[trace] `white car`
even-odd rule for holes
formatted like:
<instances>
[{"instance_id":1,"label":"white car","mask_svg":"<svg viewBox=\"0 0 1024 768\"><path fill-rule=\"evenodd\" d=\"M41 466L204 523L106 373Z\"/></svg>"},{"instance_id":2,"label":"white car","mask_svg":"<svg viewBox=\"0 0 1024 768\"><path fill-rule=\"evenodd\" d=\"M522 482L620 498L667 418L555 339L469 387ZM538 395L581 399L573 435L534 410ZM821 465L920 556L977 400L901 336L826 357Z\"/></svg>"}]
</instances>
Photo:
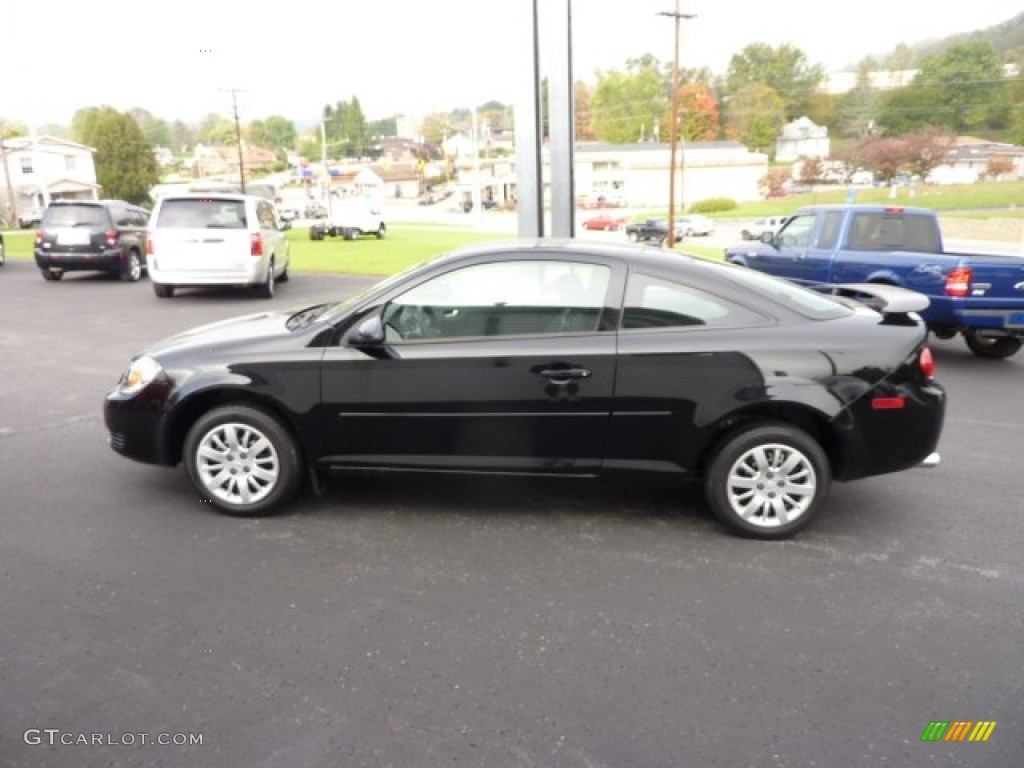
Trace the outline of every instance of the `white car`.
<instances>
[{"instance_id":1,"label":"white car","mask_svg":"<svg viewBox=\"0 0 1024 768\"><path fill-rule=\"evenodd\" d=\"M284 233L291 225L281 220L272 202L258 196L228 193L164 195L157 203L150 217L147 232L147 254L149 276L157 297L170 298L179 286L232 285L251 288L257 296L273 298L276 282L288 280L290 247Z\"/></svg>"},{"instance_id":2,"label":"white car","mask_svg":"<svg viewBox=\"0 0 1024 768\"><path fill-rule=\"evenodd\" d=\"M676 227L676 231L686 237L697 236L708 236L714 233L715 227L714 221L707 217L697 214L687 214L678 217Z\"/></svg>"},{"instance_id":3,"label":"white car","mask_svg":"<svg viewBox=\"0 0 1024 768\"><path fill-rule=\"evenodd\" d=\"M744 240L760 240L765 233L768 232L775 234L783 227L790 217L788 216L774 216L759 219L750 224L746 225L741 231L741 235Z\"/></svg>"}]
</instances>

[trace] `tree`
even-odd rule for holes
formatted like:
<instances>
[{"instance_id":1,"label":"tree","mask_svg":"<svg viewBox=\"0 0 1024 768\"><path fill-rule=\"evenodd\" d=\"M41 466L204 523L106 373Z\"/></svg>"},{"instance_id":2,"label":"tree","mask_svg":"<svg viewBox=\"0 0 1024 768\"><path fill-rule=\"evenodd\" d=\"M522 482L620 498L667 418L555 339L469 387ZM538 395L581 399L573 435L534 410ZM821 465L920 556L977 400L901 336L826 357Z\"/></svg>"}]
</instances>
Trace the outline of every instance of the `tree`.
<instances>
[{"instance_id":1,"label":"tree","mask_svg":"<svg viewBox=\"0 0 1024 768\"><path fill-rule=\"evenodd\" d=\"M120 199L139 204L148 202L150 188L159 180L157 165L152 146L146 139L138 125L130 115L122 113L109 106L98 108L93 107L76 113L73 123L83 132L75 136L80 142L95 149L94 159L98 181L106 197Z\"/></svg>"},{"instance_id":2,"label":"tree","mask_svg":"<svg viewBox=\"0 0 1024 768\"><path fill-rule=\"evenodd\" d=\"M574 101L576 136L576 141L592 141L597 138L592 121L592 110L591 103L593 91L584 81L576 81L574 85Z\"/></svg>"},{"instance_id":3,"label":"tree","mask_svg":"<svg viewBox=\"0 0 1024 768\"><path fill-rule=\"evenodd\" d=\"M853 89L839 99L836 111L836 119L833 126L838 135L845 138L867 139L876 132L883 98L871 83L871 74L878 69L877 61L870 57L866 57L857 66L857 80Z\"/></svg>"},{"instance_id":4,"label":"tree","mask_svg":"<svg viewBox=\"0 0 1024 768\"><path fill-rule=\"evenodd\" d=\"M28 136L29 130L23 123L15 121L10 121L0 118L0 140L10 138Z\"/></svg>"},{"instance_id":5,"label":"tree","mask_svg":"<svg viewBox=\"0 0 1024 768\"><path fill-rule=\"evenodd\" d=\"M759 181L759 186L761 190L766 197L770 197L778 194L784 190L786 184L792 180L791 168L771 167Z\"/></svg>"},{"instance_id":6,"label":"tree","mask_svg":"<svg viewBox=\"0 0 1024 768\"><path fill-rule=\"evenodd\" d=\"M1010 157L1003 155L996 155L989 158L986 167L985 175L987 179L998 181L1001 176L1009 174L1015 170L1015 166L1013 161Z\"/></svg>"},{"instance_id":7,"label":"tree","mask_svg":"<svg viewBox=\"0 0 1024 768\"><path fill-rule=\"evenodd\" d=\"M170 140L170 145L175 152L183 152L193 147L196 141L194 131L181 120L177 120L169 126Z\"/></svg>"},{"instance_id":8,"label":"tree","mask_svg":"<svg viewBox=\"0 0 1024 768\"><path fill-rule=\"evenodd\" d=\"M718 139L720 131L720 116L718 107L710 88L706 85L694 83L684 83L680 85L678 99L679 107L678 124L681 138L686 141L705 141ZM668 138L671 134L672 106L670 102L661 123L661 137Z\"/></svg>"},{"instance_id":9,"label":"tree","mask_svg":"<svg viewBox=\"0 0 1024 768\"><path fill-rule=\"evenodd\" d=\"M764 85L751 85L736 94L729 104L727 118L726 135L730 138L738 140L754 151L771 152L785 122L785 111L782 99L772 88Z\"/></svg>"},{"instance_id":10,"label":"tree","mask_svg":"<svg viewBox=\"0 0 1024 768\"><path fill-rule=\"evenodd\" d=\"M323 116L328 146L328 154L334 156L361 157L367 154L371 141L367 122L357 97L353 96L348 102L340 101L333 106L325 105Z\"/></svg>"},{"instance_id":11,"label":"tree","mask_svg":"<svg viewBox=\"0 0 1024 768\"><path fill-rule=\"evenodd\" d=\"M649 138L660 124L665 112L667 102L664 78L657 60L649 55L627 61L626 72L613 70L599 74L591 102L592 126L596 137L600 140L614 143L631 143Z\"/></svg>"},{"instance_id":12,"label":"tree","mask_svg":"<svg viewBox=\"0 0 1024 768\"><path fill-rule=\"evenodd\" d=\"M1009 124L1010 114L1006 99L1006 87L1001 62L991 44L980 40L954 44L942 54L926 57L909 88L919 94L916 98L931 105L928 116L914 128L929 124L944 125L957 133L1002 128Z\"/></svg>"},{"instance_id":13,"label":"tree","mask_svg":"<svg viewBox=\"0 0 1024 768\"><path fill-rule=\"evenodd\" d=\"M802 51L788 44L783 44L775 48L762 42L749 45L738 54L732 55L725 80L725 95L731 98L753 86L766 86L774 90L781 99L786 120L793 120L808 113L817 89L825 74L824 69L820 64L811 65Z\"/></svg>"},{"instance_id":14,"label":"tree","mask_svg":"<svg viewBox=\"0 0 1024 768\"><path fill-rule=\"evenodd\" d=\"M215 113L209 113L201 121L196 133L197 140L202 143L215 146L222 146L235 144L237 140L237 135L235 123L219 114Z\"/></svg>"},{"instance_id":15,"label":"tree","mask_svg":"<svg viewBox=\"0 0 1024 768\"><path fill-rule=\"evenodd\" d=\"M152 146L171 146L171 136L168 124L163 120L156 117L147 110L140 108L134 108L127 113L135 120L146 139Z\"/></svg>"},{"instance_id":16,"label":"tree","mask_svg":"<svg viewBox=\"0 0 1024 768\"><path fill-rule=\"evenodd\" d=\"M799 180L803 183L812 185L821 181L824 175L824 165L822 159L813 155L812 157L802 157L799 166Z\"/></svg>"},{"instance_id":17,"label":"tree","mask_svg":"<svg viewBox=\"0 0 1024 768\"><path fill-rule=\"evenodd\" d=\"M905 134L919 129L926 125L938 123L948 125L947 116L935 100L934 95L930 89L915 82L908 86L895 90L885 97L878 118L879 132L891 137Z\"/></svg>"},{"instance_id":18,"label":"tree","mask_svg":"<svg viewBox=\"0 0 1024 768\"><path fill-rule=\"evenodd\" d=\"M899 172L905 169L907 162L907 149L902 139L889 137L883 137L870 140L858 146L857 154L863 167L874 172L877 177L886 182L890 182Z\"/></svg>"},{"instance_id":19,"label":"tree","mask_svg":"<svg viewBox=\"0 0 1024 768\"><path fill-rule=\"evenodd\" d=\"M954 148L956 141L955 136L947 129L934 126L927 126L918 131L903 137L903 145L906 156L905 165L907 170L918 175L923 179L927 177L934 168L942 164L950 151Z\"/></svg>"}]
</instances>

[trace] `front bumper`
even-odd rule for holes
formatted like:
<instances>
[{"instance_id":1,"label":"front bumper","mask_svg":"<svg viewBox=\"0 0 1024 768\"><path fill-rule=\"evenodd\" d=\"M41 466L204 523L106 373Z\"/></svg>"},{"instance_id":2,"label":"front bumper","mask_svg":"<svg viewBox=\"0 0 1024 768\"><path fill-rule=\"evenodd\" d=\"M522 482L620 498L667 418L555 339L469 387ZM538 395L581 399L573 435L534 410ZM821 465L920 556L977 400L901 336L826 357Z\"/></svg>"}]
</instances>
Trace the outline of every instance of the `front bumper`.
<instances>
[{"instance_id":1,"label":"front bumper","mask_svg":"<svg viewBox=\"0 0 1024 768\"><path fill-rule=\"evenodd\" d=\"M106 396L104 404L104 419L108 432L108 442L114 451L128 458L145 463L173 466L178 460L168 454L166 437L167 423L167 413L164 408L165 396L164 388L158 381L134 395L124 395L115 389Z\"/></svg>"}]
</instances>

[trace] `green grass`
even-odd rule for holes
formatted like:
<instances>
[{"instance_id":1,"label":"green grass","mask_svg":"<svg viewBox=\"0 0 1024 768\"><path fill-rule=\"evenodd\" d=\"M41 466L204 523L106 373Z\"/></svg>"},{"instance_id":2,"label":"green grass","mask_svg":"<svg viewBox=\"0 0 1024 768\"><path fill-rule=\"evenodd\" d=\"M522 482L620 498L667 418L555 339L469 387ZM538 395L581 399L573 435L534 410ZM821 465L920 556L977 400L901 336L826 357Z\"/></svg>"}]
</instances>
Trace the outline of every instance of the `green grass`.
<instances>
[{"instance_id":1,"label":"green grass","mask_svg":"<svg viewBox=\"0 0 1024 768\"><path fill-rule=\"evenodd\" d=\"M508 234L434 228L424 230L391 226L385 239L379 240L371 236L352 241L328 237L321 241L310 241L306 227L290 230L288 236L291 246L292 269L296 271L327 272L373 275L389 275L458 247L480 242L510 239Z\"/></svg>"},{"instance_id":2,"label":"green grass","mask_svg":"<svg viewBox=\"0 0 1024 768\"><path fill-rule=\"evenodd\" d=\"M34 239L35 235L34 231L12 231L4 233L4 239L6 255L9 259L29 260L33 258Z\"/></svg>"}]
</instances>

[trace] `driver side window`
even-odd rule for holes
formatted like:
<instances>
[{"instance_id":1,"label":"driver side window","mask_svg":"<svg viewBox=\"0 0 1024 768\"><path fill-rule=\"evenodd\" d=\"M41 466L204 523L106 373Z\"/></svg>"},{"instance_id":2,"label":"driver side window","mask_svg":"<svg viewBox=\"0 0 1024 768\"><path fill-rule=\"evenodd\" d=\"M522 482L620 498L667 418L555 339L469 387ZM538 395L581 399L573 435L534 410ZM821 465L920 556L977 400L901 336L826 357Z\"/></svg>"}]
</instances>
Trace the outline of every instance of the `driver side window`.
<instances>
[{"instance_id":1,"label":"driver side window","mask_svg":"<svg viewBox=\"0 0 1024 768\"><path fill-rule=\"evenodd\" d=\"M607 266L579 262L538 260L518 260L473 265L444 274L417 286L396 298L386 306L383 315L387 341L391 342L480 337L566 333L591 333L598 330L611 273Z\"/></svg>"},{"instance_id":2,"label":"driver side window","mask_svg":"<svg viewBox=\"0 0 1024 768\"><path fill-rule=\"evenodd\" d=\"M780 234L780 244L786 246L804 247L809 244L811 235L816 219L815 215L802 215L798 216L793 216Z\"/></svg>"}]
</instances>

